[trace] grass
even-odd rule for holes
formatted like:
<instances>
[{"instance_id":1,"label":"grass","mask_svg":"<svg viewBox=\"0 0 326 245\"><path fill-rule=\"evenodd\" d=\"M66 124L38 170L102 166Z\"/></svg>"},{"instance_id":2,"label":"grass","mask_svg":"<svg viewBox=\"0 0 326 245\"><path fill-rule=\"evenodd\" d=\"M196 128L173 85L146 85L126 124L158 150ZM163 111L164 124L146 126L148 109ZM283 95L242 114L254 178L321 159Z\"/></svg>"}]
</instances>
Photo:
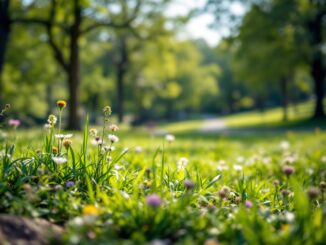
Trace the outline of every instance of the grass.
<instances>
[{"instance_id":1,"label":"grass","mask_svg":"<svg viewBox=\"0 0 326 245\"><path fill-rule=\"evenodd\" d=\"M308 120L313 116L314 103L312 100L307 102L301 103L295 106L291 104L288 109L288 122L281 121L283 120L283 109L280 107L269 109L264 112L254 111L239 113L232 115L224 117L223 120L225 120L226 124L229 128L278 128L295 127L302 128L306 127L311 128L312 126L319 127L325 126L325 120Z\"/></svg>"},{"instance_id":2,"label":"grass","mask_svg":"<svg viewBox=\"0 0 326 245\"><path fill-rule=\"evenodd\" d=\"M263 134L228 136L221 136L214 134L201 134L197 132L202 122L196 121L166 125L166 132L176 133L176 141L166 142L164 133L153 135L144 128L123 130L111 132L107 123L104 136L107 145L116 147L115 151L104 150L96 144L92 144L96 138L90 134L86 123L84 133L74 132L71 146L57 151L58 140L53 136L59 132L56 124L50 131L44 129L22 130L6 130L8 136L2 139L0 150L0 212L35 218L43 218L64 227L66 233L62 239L62 244L145 244L158 240L167 244L314 244L322 244L326 239L325 209L326 151L323 147L326 142L326 133L322 131L282 132L275 134ZM115 134L121 139L117 142L109 142L107 134ZM62 164L56 161L58 157L68 160ZM103 128L98 128L97 136L101 138Z\"/></svg>"}]
</instances>

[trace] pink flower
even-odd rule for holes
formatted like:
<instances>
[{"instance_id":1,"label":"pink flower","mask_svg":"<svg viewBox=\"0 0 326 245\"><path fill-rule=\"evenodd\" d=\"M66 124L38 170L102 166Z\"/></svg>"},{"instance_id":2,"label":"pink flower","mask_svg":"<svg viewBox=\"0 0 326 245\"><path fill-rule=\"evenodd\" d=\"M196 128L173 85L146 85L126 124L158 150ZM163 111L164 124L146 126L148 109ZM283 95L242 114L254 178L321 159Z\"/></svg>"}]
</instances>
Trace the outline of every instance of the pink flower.
<instances>
[{"instance_id":1,"label":"pink flower","mask_svg":"<svg viewBox=\"0 0 326 245\"><path fill-rule=\"evenodd\" d=\"M246 208L250 208L248 209L252 208L253 205L251 201L247 200L246 200L245 204Z\"/></svg>"},{"instance_id":2,"label":"pink flower","mask_svg":"<svg viewBox=\"0 0 326 245\"><path fill-rule=\"evenodd\" d=\"M154 194L152 194L146 197L146 201L147 205L154 208L158 208L161 204L162 203L161 199L158 195Z\"/></svg>"},{"instance_id":3,"label":"pink flower","mask_svg":"<svg viewBox=\"0 0 326 245\"><path fill-rule=\"evenodd\" d=\"M20 120L16 119L10 119L8 123L9 125L10 126L14 128L16 128L21 124Z\"/></svg>"}]
</instances>

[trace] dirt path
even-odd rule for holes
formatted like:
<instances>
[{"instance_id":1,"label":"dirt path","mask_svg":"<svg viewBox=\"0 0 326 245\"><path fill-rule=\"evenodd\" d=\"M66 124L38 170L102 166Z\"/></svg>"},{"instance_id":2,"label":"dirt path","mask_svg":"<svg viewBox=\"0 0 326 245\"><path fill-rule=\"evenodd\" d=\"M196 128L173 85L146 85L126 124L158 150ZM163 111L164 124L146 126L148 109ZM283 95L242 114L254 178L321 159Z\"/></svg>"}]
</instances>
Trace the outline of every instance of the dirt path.
<instances>
[{"instance_id":1,"label":"dirt path","mask_svg":"<svg viewBox=\"0 0 326 245\"><path fill-rule=\"evenodd\" d=\"M217 118L208 118L210 119L206 119L203 124L199 130L201 132L209 133L212 132L219 132L227 129L226 122L225 124L224 120Z\"/></svg>"}]
</instances>

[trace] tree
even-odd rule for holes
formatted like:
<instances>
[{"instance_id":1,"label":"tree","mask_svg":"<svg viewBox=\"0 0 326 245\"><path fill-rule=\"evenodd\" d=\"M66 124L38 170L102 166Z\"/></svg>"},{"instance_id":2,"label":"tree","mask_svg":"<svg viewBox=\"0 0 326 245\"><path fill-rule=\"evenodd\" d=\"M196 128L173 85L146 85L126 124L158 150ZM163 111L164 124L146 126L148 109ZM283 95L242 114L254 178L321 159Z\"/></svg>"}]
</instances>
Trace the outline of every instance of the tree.
<instances>
[{"instance_id":1,"label":"tree","mask_svg":"<svg viewBox=\"0 0 326 245\"><path fill-rule=\"evenodd\" d=\"M80 117L79 113L80 103L80 41L87 33L100 27L123 28L128 27L139 11L142 0L137 0L130 18L123 22L115 23L110 17L109 4L105 5L106 1L97 3L88 1L76 0L69 1L51 0L49 5L44 7L49 9L49 13L47 18L38 16L30 18L17 18L12 21L27 24L34 23L43 25L46 30L48 44L51 48L55 59L66 75L69 94L69 106L68 129L80 129ZM97 8L106 11L105 14L97 15ZM91 16L87 13L93 13Z\"/></svg>"}]
</instances>

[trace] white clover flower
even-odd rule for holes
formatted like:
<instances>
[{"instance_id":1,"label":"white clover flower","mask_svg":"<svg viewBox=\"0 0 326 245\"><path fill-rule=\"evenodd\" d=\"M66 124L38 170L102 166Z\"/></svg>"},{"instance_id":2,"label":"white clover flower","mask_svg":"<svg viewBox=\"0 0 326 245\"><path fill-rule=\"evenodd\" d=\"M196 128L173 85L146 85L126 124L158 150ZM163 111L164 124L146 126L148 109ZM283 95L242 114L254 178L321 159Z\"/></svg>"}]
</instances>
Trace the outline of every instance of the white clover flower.
<instances>
[{"instance_id":1,"label":"white clover flower","mask_svg":"<svg viewBox=\"0 0 326 245\"><path fill-rule=\"evenodd\" d=\"M326 156L322 156L321 161L324 163L326 163Z\"/></svg>"},{"instance_id":2,"label":"white clover flower","mask_svg":"<svg viewBox=\"0 0 326 245\"><path fill-rule=\"evenodd\" d=\"M178 168L178 171L182 169L184 170L186 166L189 162L189 160L187 158L183 157L182 156L179 160L177 166L178 164L177 170Z\"/></svg>"},{"instance_id":3,"label":"white clover flower","mask_svg":"<svg viewBox=\"0 0 326 245\"><path fill-rule=\"evenodd\" d=\"M48 130L52 128L51 124L47 123L45 124L44 125L44 129Z\"/></svg>"},{"instance_id":4,"label":"white clover flower","mask_svg":"<svg viewBox=\"0 0 326 245\"><path fill-rule=\"evenodd\" d=\"M67 159L64 157L52 157L52 159L55 163L59 165L63 164L67 162Z\"/></svg>"},{"instance_id":5,"label":"white clover flower","mask_svg":"<svg viewBox=\"0 0 326 245\"><path fill-rule=\"evenodd\" d=\"M143 151L141 146L136 146L135 148L135 152L139 154L140 153Z\"/></svg>"},{"instance_id":6,"label":"white clover flower","mask_svg":"<svg viewBox=\"0 0 326 245\"><path fill-rule=\"evenodd\" d=\"M165 137L166 141L170 143L174 141L175 141L175 136L171 134L167 134Z\"/></svg>"},{"instance_id":7,"label":"white clover flower","mask_svg":"<svg viewBox=\"0 0 326 245\"><path fill-rule=\"evenodd\" d=\"M60 139L68 139L72 137L74 135L72 134L55 134L55 138Z\"/></svg>"},{"instance_id":8,"label":"white clover flower","mask_svg":"<svg viewBox=\"0 0 326 245\"><path fill-rule=\"evenodd\" d=\"M284 214L286 221L290 222L290 223L294 221L295 220L295 216L294 213L286 211Z\"/></svg>"},{"instance_id":9,"label":"white clover flower","mask_svg":"<svg viewBox=\"0 0 326 245\"><path fill-rule=\"evenodd\" d=\"M57 121L57 117L55 115L51 114L52 115L49 115L47 122L51 125L55 125Z\"/></svg>"},{"instance_id":10,"label":"white clover flower","mask_svg":"<svg viewBox=\"0 0 326 245\"><path fill-rule=\"evenodd\" d=\"M219 160L217 166L217 170L221 171L228 170L228 166L226 164L225 166L225 161L223 160Z\"/></svg>"},{"instance_id":11,"label":"white clover flower","mask_svg":"<svg viewBox=\"0 0 326 245\"><path fill-rule=\"evenodd\" d=\"M242 171L243 169L244 168L240 165L237 164L233 165L233 169L238 172Z\"/></svg>"},{"instance_id":12,"label":"white clover flower","mask_svg":"<svg viewBox=\"0 0 326 245\"><path fill-rule=\"evenodd\" d=\"M113 146L105 146L102 148L106 151L111 152L115 150L115 147Z\"/></svg>"},{"instance_id":13,"label":"white clover flower","mask_svg":"<svg viewBox=\"0 0 326 245\"><path fill-rule=\"evenodd\" d=\"M245 159L243 156L238 156L236 161L239 163L243 163Z\"/></svg>"},{"instance_id":14,"label":"white clover flower","mask_svg":"<svg viewBox=\"0 0 326 245\"><path fill-rule=\"evenodd\" d=\"M119 139L116 135L110 134L109 133L108 137L111 143L115 143L119 141Z\"/></svg>"},{"instance_id":15,"label":"white clover flower","mask_svg":"<svg viewBox=\"0 0 326 245\"><path fill-rule=\"evenodd\" d=\"M96 137L98 134L98 130L94 128L91 128L89 131L89 132L92 137Z\"/></svg>"},{"instance_id":16,"label":"white clover flower","mask_svg":"<svg viewBox=\"0 0 326 245\"><path fill-rule=\"evenodd\" d=\"M288 141L284 140L280 142L280 146L283 151L284 149L284 151L289 149L290 145L290 143Z\"/></svg>"}]
</instances>

